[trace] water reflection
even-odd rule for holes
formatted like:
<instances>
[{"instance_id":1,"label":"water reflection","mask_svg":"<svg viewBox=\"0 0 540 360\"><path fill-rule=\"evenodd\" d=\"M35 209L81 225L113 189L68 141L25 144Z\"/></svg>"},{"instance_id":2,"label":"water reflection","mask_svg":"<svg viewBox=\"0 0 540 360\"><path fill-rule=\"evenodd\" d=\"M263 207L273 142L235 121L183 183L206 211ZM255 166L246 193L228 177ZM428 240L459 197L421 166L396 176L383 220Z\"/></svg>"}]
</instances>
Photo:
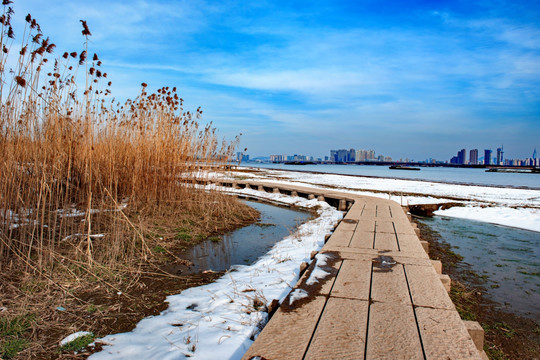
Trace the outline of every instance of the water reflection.
<instances>
[{"instance_id":1,"label":"water reflection","mask_svg":"<svg viewBox=\"0 0 540 360\"><path fill-rule=\"evenodd\" d=\"M310 217L310 213L254 201L246 201L246 203L261 212L261 218L258 223L236 230L221 237L221 241L206 240L182 254L182 258L192 261L194 265L187 270L192 273L208 270L219 271L228 270L234 265L250 265L271 249L274 244L295 231L298 226Z\"/></svg>"},{"instance_id":2,"label":"water reflection","mask_svg":"<svg viewBox=\"0 0 540 360\"><path fill-rule=\"evenodd\" d=\"M486 280L487 293L490 298L500 304L502 308L535 319L539 319L540 309L540 233L536 232L461 219L438 217L425 218L421 221L440 234L440 238L453 246L456 252L463 256L466 263L470 264L473 270Z\"/></svg>"}]
</instances>

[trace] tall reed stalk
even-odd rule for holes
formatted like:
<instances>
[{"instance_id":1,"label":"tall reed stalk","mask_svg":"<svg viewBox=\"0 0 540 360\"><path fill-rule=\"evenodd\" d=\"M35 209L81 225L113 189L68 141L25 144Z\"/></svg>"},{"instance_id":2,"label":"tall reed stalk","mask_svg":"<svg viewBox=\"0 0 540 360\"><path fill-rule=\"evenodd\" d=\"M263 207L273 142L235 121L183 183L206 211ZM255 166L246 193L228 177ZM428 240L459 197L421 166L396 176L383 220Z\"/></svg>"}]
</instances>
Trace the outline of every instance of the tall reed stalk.
<instances>
[{"instance_id":1,"label":"tall reed stalk","mask_svg":"<svg viewBox=\"0 0 540 360\"><path fill-rule=\"evenodd\" d=\"M28 269L41 272L63 256L68 243L72 245L76 260L88 264L111 264L132 257L146 257L149 250L134 218L141 209L157 213L173 207L210 217L224 211L234 212L234 202L218 193L197 190L194 181L190 184L186 179L199 180L204 172L198 172L196 167L221 165L231 154L237 144L219 141L212 125L201 125L199 121L202 114L200 108L193 112L185 111L176 88L163 87L150 95L144 82L138 97L121 104L111 97L110 83L97 54L90 56L87 47L78 52L66 52L56 58L51 57L56 45L44 36L37 21L28 13L19 49L11 23L12 14L11 1L4 0L1 19L0 56L0 268L21 262ZM82 33L87 42L91 34L86 22L82 21ZM77 81L77 73L84 73L84 81Z\"/></svg>"}]
</instances>

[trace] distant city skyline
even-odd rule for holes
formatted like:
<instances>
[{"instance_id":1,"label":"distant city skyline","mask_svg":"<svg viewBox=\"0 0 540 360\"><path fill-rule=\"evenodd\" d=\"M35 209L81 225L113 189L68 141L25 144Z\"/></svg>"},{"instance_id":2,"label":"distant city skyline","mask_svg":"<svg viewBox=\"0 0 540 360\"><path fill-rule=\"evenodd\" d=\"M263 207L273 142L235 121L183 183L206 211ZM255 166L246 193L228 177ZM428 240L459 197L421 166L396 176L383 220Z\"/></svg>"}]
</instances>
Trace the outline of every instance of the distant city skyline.
<instances>
[{"instance_id":1,"label":"distant city skyline","mask_svg":"<svg viewBox=\"0 0 540 360\"><path fill-rule=\"evenodd\" d=\"M143 82L147 83L149 93L163 86L176 86L187 110L203 109L205 122L212 121L220 135L230 140L242 132L240 149L248 148L252 156L270 154L278 150L286 153L305 152L320 157L330 149L355 147L373 149L391 157L447 159L459 149L477 148L481 151L504 143L507 158L522 157L540 145L540 3L521 0L481 1L445 0L434 2L386 1L384 5L371 1L324 1L257 2L178 0L105 1L59 0L44 4L37 0L16 0L14 4L15 48L20 42L27 12L38 20L44 33L56 44L55 54L83 49L80 19L86 19L91 32L88 53L97 53L112 82L113 96L120 101L138 96Z\"/></svg>"},{"instance_id":2,"label":"distant city skyline","mask_svg":"<svg viewBox=\"0 0 540 360\"><path fill-rule=\"evenodd\" d=\"M495 153L492 148L483 149L477 148L464 148L453 154L449 154L444 158L438 158L431 156L426 156L422 158L411 158L404 156L400 156L394 157L385 155L372 149L362 149L348 148L329 150L324 154L319 156L305 152L299 151L292 153L288 153L277 151L272 152L268 154L260 154L254 155L248 150L243 153L250 154L250 159L263 158L270 158L273 156L280 156L279 161L285 161L288 159L282 156L287 156L291 157L298 156L306 156L311 160L315 160L320 159L324 161L327 157L331 162L333 150L336 152L341 151L338 161L350 161L351 157L350 151L355 150L355 161L373 160L380 160L379 157L388 158L394 161L407 160L419 162L425 161L430 162L429 160L441 162L451 162L454 157L456 160L456 164L480 164L480 159L484 160L487 150L491 150L490 158L500 160L499 156L503 157L504 153L504 160L509 159L518 159L522 160L532 158L537 159L537 153L536 148L532 149L529 154L524 154L516 156L508 157L503 145L495 148ZM364 153L364 157L359 160L359 151ZM491 164L496 164L494 160ZM471 162L471 159L476 160ZM235 156L237 157L240 152Z\"/></svg>"}]
</instances>

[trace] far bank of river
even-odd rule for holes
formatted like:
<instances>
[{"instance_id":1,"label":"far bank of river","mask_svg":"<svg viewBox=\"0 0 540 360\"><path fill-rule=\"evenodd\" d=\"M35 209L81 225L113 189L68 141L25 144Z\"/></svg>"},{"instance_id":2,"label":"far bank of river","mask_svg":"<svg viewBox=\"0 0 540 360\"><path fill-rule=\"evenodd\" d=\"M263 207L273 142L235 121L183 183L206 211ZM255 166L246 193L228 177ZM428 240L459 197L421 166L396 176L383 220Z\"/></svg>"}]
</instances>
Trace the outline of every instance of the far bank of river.
<instances>
[{"instance_id":1,"label":"far bank of river","mask_svg":"<svg viewBox=\"0 0 540 360\"><path fill-rule=\"evenodd\" d=\"M308 165L291 165L267 163L242 163L241 167L247 167L282 170L283 171L303 171L319 173L328 173L346 175L376 177L429 181L460 184L469 184L489 186L540 189L540 174L520 173L486 172L485 169L469 168L429 167L422 167L420 171L392 170L387 166L365 165L336 165L330 164Z\"/></svg>"}]
</instances>

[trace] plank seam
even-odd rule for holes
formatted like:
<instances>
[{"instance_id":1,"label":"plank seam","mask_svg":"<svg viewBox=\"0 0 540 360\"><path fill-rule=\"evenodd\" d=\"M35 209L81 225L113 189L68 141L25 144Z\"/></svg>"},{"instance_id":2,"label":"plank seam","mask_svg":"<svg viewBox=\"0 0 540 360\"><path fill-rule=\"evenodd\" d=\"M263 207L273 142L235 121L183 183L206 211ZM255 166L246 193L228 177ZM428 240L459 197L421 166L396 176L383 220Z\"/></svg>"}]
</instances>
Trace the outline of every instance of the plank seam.
<instances>
[{"instance_id":1,"label":"plank seam","mask_svg":"<svg viewBox=\"0 0 540 360\"><path fill-rule=\"evenodd\" d=\"M398 235L395 227L395 223L393 221L392 223L393 227L398 249L398 251L401 251L399 241Z\"/></svg>"},{"instance_id":2,"label":"plank seam","mask_svg":"<svg viewBox=\"0 0 540 360\"><path fill-rule=\"evenodd\" d=\"M370 312L372 301L371 294L372 296L373 275L373 262L371 263L370 276L369 294L368 297L368 308L367 315L366 328L365 343L364 356L364 360L368 359L367 358L368 342L369 330Z\"/></svg>"},{"instance_id":3,"label":"plank seam","mask_svg":"<svg viewBox=\"0 0 540 360\"><path fill-rule=\"evenodd\" d=\"M414 304L411 291L405 266L402 263L403 270L405 275L407 286L408 289L413 312L417 328L419 339L421 346L424 359L425 360L427 359L421 334L420 329L420 324L419 326L417 315L415 309L416 311L416 307Z\"/></svg>"},{"instance_id":4,"label":"plank seam","mask_svg":"<svg viewBox=\"0 0 540 360\"><path fill-rule=\"evenodd\" d=\"M334 278L334 280L328 294L328 296L326 296L325 303L318 318L312 334L305 350L302 358L303 360L305 359L308 352L311 344L313 340L314 336L317 331L318 326L321 320L324 313L326 307L330 298L330 294L331 294L344 262L343 258L342 260L341 258L341 263L337 272Z\"/></svg>"}]
</instances>

